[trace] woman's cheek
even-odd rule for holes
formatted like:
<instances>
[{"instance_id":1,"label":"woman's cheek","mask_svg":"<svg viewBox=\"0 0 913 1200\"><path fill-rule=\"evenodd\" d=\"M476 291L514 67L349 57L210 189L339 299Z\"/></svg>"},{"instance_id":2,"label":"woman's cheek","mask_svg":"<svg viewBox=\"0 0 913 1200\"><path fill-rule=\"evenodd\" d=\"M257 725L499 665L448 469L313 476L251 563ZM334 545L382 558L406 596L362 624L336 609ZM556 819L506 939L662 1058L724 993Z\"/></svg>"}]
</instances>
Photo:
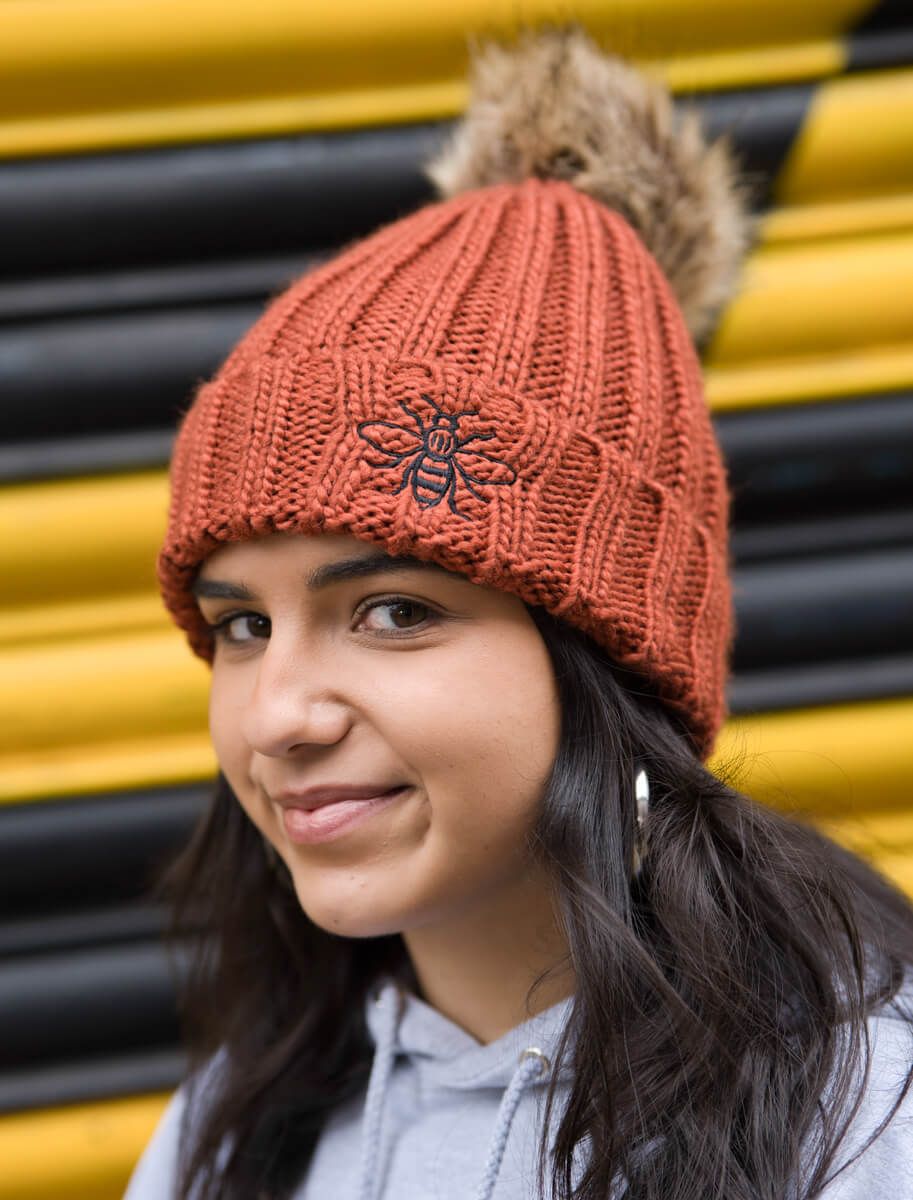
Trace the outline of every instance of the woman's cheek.
<instances>
[{"instance_id":1,"label":"woman's cheek","mask_svg":"<svg viewBox=\"0 0 913 1200\"><path fill-rule=\"evenodd\" d=\"M250 752L243 735L243 707L241 689L226 677L226 672L215 667L212 679L209 702L209 722L210 736L219 766L237 795L243 779L246 778Z\"/></svg>"}]
</instances>

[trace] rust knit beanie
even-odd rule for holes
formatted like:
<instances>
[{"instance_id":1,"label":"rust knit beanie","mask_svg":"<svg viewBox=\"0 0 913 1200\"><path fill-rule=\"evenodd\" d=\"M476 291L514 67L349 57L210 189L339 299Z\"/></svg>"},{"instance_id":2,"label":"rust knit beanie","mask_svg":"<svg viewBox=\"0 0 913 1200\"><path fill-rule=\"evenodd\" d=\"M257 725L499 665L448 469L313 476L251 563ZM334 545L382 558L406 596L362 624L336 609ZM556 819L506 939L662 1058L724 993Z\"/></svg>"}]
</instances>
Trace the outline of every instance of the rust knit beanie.
<instances>
[{"instance_id":1,"label":"rust knit beanie","mask_svg":"<svg viewBox=\"0 0 913 1200\"><path fill-rule=\"evenodd\" d=\"M694 344L725 296L746 241L742 207L724 149L704 145L695 121L679 122L667 96L576 32L529 36L518 49L489 48L476 64L475 93L465 124L432 173L447 198L379 231L291 286L241 341L213 380L201 387L180 429L173 460L171 515L158 569L165 603L199 655L211 657L211 640L190 591L200 563L221 544L275 532L348 533L400 555L431 559L479 584L508 591L584 630L618 662L641 673L684 719L700 754L706 757L724 715L724 688L731 627L727 556L727 494L720 454L711 429Z\"/></svg>"}]
</instances>

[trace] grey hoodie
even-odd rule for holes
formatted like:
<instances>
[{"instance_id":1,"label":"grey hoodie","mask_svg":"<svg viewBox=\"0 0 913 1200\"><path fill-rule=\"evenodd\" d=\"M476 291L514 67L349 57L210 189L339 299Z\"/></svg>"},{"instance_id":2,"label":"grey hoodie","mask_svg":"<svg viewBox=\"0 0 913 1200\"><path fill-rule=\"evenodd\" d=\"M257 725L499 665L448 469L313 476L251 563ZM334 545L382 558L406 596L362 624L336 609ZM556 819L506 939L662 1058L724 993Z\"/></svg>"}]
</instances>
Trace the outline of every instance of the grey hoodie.
<instances>
[{"instance_id":1,"label":"grey hoodie","mask_svg":"<svg viewBox=\"0 0 913 1200\"><path fill-rule=\"evenodd\" d=\"M536 1168L550 1064L573 1001L565 1000L485 1046L417 998L387 985L367 1004L366 1017L376 1051L367 1093L330 1115L305 1178L293 1200L529 1200L536 1195ZM822 1200L913 1200L913 1087L895 1116L875 1142L818 1195ZM901 1089L912 1058L908 1028L888 1013L869 1022L873 1041L871 1073L862 1104L838 1158L837 1168L848 1162L886 1116ZM181 1088L170 1103L132 1178L125 1200L165 1200L173 1194L179 1135L185 1092ZM559 1102L567 1094L567 1075L559 1076Z\"/></svg>"}]
</instances>

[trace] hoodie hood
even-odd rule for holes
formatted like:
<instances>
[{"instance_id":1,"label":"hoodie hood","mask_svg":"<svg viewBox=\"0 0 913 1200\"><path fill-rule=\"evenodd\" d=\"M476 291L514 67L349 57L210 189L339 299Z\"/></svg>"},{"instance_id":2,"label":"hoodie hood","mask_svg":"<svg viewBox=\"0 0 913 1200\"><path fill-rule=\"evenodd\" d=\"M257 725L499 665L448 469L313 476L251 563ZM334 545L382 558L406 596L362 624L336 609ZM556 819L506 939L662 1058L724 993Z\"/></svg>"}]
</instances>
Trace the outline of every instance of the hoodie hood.
<instances>
[{"instance_id":1,"label":"hoodie hood","mask_svg":"<svg viewBox=\"0 0 913 1200\"><path fill-rule=\"evenodd\" d=\"M366 1024L376 1047L362 1121L358 1200L377 1200L385 1174L385 1127L391 1081L397 1059L407 1059L414 1075L417 1093L427 1095L454 1092L502 1091L484 1158L480 1155L477 1200L490 1200L494 1196L513 1122L526 1093L537 1091L543 1097L554 1073L553 1065L560 1039L574 1009L571 997L516 1026L491 1044L483 1045L424 1002L387 981L369 997L366 1007ZM565 1066L557 1073L560 1080L570 1079L570 1069Z\"/></svg>"},{"instance_id":2,"label":"hoodie hood","mask_svg":"<svg viewBox=\"0 0 913 1200\"><path fill-rule=\"evenodd\" d=\"M573 997L569 998L536 1015L489 1044L483 1044L422 1000L387 981L370 994L365 1007L366 1022L376 1050L390 1019L392 1025L392 1053L409 1056L426 1077L441 1086L462 1089L508 1086L516 1072L519 1056L527 1049L539 1049L549 1060L550 1067L541 1082L548 1083L560 1039L573 1011ZM558 1076L570 1080L572 1072L566 1063ZM395 1009L397 1019L391 1020Z\"/></svg>"}]
</instances>

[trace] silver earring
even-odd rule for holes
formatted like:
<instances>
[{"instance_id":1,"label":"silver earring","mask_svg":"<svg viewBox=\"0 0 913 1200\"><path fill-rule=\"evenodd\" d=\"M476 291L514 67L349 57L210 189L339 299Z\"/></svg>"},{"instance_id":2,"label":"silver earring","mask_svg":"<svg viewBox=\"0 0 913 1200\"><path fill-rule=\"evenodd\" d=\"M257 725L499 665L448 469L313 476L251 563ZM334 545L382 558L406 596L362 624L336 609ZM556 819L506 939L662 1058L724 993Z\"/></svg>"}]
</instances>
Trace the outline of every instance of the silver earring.
<instances>
[{"instance_id":1,"label":"silver earring","mask_svg":"<svg viewBox=\"0 0 913 1200\"><path fill-rule=\"evenodd\" d=\"M641 870L646 851L646 824L649 807L649 783L646 771L642 769L636 774L634 787L635 801L636 827L635 831L633 876L638 876Z\"/></svg>"}]
</instances>

